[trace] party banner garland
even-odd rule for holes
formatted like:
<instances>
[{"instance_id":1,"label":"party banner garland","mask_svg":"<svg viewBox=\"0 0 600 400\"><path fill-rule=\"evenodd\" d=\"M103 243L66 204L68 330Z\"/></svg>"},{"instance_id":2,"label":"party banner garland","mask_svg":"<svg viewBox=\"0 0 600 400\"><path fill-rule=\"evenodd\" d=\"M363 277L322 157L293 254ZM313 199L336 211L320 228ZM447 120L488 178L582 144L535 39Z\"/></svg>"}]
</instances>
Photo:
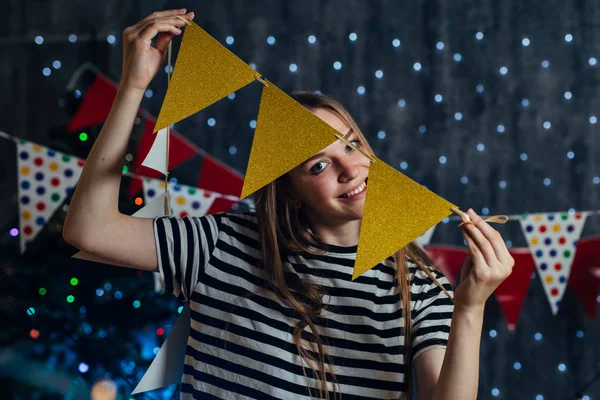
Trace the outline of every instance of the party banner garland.
<instances>
[{"instance_id":1,"label":"party banner garland","mask_svg":"<svg viewBox=\"0 0 600 400\"><path fill-rule=\"evenodd\" d=\"M245 197L286 173L338 139L345 141L350 147L357 148L341 136L347 133L336 131L271 83L260 78L260 75L193 22L187 21L188 26L183 37L171 83L168 88L155 129L159 130L197 112L232 92L256 79L264 85L254 138L241 197ZM366 155L372 162L358 250L352 280L367 271L452 213L450 209L460 213L456 207L381 161ZM382 225L391 228L383 240L379 234Z\"/></svg>"}]
</instances>

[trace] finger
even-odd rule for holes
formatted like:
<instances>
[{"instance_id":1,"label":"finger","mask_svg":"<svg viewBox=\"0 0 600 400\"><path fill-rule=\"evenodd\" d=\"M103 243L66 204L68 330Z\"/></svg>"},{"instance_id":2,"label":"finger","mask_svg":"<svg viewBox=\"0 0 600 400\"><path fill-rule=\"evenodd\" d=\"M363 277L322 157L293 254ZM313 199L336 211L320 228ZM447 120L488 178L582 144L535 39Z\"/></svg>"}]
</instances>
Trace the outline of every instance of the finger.
<instances>
[{"instance_id":1,"label":"finger","mask_svg":"<svg viewBox=\"0 0 600 400\"><path fill-rule=\"evenodd\" d=\"M488 240L492 246L496 255L497 259L503 262L510 258L510 254L502 237L498 231L493 228L470 208L468 212L470 216L472 221L479 230Z\"/></svg>"},{"instance_id":2,"label":"finger","mask_svg":"<svg viewBox=\"0 0 600 400\"><path fill-rule=\"evenodd\" d=\"M469 234L471 238L479 249L485 259L486 263L491 266L496 265L499 261L492 246L487 238L483 234L476 225L472 224L465 224L463 227Z\"/></svg>"},{"instance_id":3,"label":"finger","mask_svg":"<svg viewBox=\"0 0 600 400\"><path fill-rule=\"evenodd\" d=\"M166 53L169 43L171 42L175 35L171 33L160 33L158 37L155 44L155 48L162 54L164 55Z\"/></svg>"},{"instance_id":4,"label":"finger","mask_svg":"<svg viewBox=\"0 0 600 400\"><path fill-rule=\"evenodd\" d=\"M183 15L186 14L187 9L173 9L171 10L167 10L154 12L138 22L138 24L153 20L159 18L167 16Z\"/></svg>"},{"instance_id":5,"label":"finger","mask_svg":"<svg viewBox=\"0 0 600 400\"><path fill-rule=\"evenodd\" d=\"M153 38L159 33L169 33L172 35L176 35L181 34L182 31L177 27L169 23L153 22L147 26L145 30L140 34L140 39L150 44Z\"/></svg>"},{"instance_id":6,"label":"finger","mask_svg":"<svg viewBox=\"0 0 600 400\"><path fill-rule=\"evenodd\" d=\"M124 34L131 35L137 34L142 31L147 24L160 17L181 15L184 16L186 12L186 9L180 9L176 10L169 10L165 11L155 12L149 15L135 24L129 27L124 30Z\"/></svg>"},{"instance_id":7,"label":"finger","mask_svg":"<svg viewBox=\"0 0 600 400\"><path fill-rule=\"evenodd\" d=\"M468 232L465 227L461 228L463 236L465 240L470 252L471 262L471 268L476 264L481 264L486 262L485 258L477 245Z\"/></svg>"},{"instance_id":8,"label":"finger","mask_svg":"<svg viewBox=\"0 0 600 400\"><path fill-rule=\"evenodd\" d=\"M168 17L159 18L147 21L135 27L131 30L130 34L141 36L144 31L152 24L164 23L168 23L173 25L179 28L186 25L185 21L174 16L166 16ZM191 12L183 16L187 18L193 19L195 13Z\"/></svg>"}]
</instances>

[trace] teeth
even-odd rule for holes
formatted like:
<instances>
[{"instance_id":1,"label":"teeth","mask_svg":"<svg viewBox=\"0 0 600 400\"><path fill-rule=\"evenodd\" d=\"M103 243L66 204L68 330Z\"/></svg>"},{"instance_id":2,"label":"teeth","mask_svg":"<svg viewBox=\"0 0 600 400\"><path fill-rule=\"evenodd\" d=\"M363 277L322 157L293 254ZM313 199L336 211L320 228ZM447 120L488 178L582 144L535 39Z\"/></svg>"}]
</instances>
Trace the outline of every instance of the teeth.
<instances>
[{"instance_id":1,"label":"teeth","mask_svg":"<svg viewBox=\"0 0 600 400\"><path fill-rule=\"evenodd\" d=\"M364 181L358 188L354 190L343 195L342 197L350 197L359 193L363 191L366 187L366 183Z\"/></svg>"}]
</instances>

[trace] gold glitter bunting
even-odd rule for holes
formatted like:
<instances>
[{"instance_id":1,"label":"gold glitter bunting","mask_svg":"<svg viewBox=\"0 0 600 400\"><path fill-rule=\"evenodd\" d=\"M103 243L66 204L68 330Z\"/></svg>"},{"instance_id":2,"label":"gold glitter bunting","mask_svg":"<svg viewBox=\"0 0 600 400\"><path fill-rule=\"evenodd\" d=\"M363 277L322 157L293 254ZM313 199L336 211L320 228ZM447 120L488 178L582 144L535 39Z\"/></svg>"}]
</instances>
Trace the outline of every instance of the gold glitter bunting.
<instances>
[{"instance_id":1,"label":"gold glitter bunting","mask_svg":"<svg viewBox=\"0 0 600 400\"><path fill-rule=\"evenodd\" d=\"M354 267L352 280L369 270L394 253L405 246L452 213L451 208L456 206L412 180L381 160L376 158L376 162L370 164L368 178L368 183L356 259ZM381 234L384 229L386 234Z\"/></svg>"},{"instance_id":2,"label":"gold glitter bunting","mask_svg":"<svg viewBox=\"0 0 600 400\"><path fill-rule=\"evenodd\" d=\"M339 132L320 119L269 81L263 88L255 132L242 191L240 198L244 198L286 173L322 150L337 140L336 136Z\"/></svg>"},{"instance_id":3,"label":"gold glitter bunting","mask_svg":"<svg viewBox=\"0 0 600 400\"><path fill-rule=\"evenodd\" d=\"M174 70L154 130L156 132L189 116L203 109L241 88L254 81L255 71L196 24L191 22L185 30Z\"/></svg>"}]
</instances>

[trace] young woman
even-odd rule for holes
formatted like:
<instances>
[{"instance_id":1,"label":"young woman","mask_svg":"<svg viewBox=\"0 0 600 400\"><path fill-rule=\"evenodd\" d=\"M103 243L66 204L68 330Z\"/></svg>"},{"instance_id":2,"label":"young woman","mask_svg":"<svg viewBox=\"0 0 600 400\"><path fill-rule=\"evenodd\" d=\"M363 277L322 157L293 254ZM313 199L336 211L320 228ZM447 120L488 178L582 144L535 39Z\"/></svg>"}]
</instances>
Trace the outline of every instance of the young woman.
<instances>
[{"instance_id":1,"label":"young woman","mask_svg":"<svg viewBox=\"0 0 600 400\"><path fill-rule=\"evenodd\" d=\"M255 213L226 213L202 217L140 219L121 214L117 208L122 166L131 129L145 89L161 67L168 44L185 23L175 16L194 17L183 9L154 13L124 31L124 63L119 92L109 116L88 157L64 225L64 239L83 250L135 268L160 272L166 288L189 303L192 315L182 385L182 398L259 399L304 399L313 398L372 399L409 398L412 368L416 374L418 399L473 399L477 398L480 338L485 300L509 274L514 263L499 233L469 209L471 221L461 227L470 255L453 298L448 280L436 269L428 255L412 243L356 279L351 280L368 182L369 159L339 140L257 193ZM327 96L298 91L291 96L367 153L373 153L359 128L342 106Z\"/></svg>"}]
</instances>

